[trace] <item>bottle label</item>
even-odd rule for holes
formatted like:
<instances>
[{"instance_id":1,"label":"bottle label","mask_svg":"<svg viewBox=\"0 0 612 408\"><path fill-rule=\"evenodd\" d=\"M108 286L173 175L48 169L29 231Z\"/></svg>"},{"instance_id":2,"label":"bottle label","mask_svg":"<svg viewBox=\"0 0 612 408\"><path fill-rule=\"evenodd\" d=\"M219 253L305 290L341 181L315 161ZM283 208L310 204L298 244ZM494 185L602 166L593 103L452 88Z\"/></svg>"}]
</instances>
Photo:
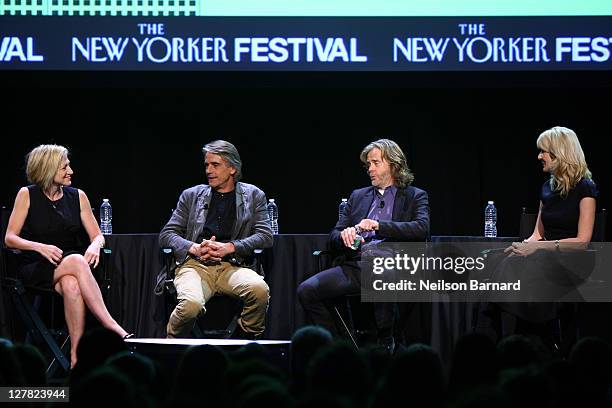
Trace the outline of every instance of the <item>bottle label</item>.
<instances>
[{"instance_id":1,"label":"bottle label","mask_svg":"<svg viewBox=\"0 0 612 408\"><path fill-rule=\"evenodd\" d=\"M364 240L363 236L357 235L354 240L353 244L351 245L351 249L356 250L360 247Z\"/></svg>"}]
</instances>

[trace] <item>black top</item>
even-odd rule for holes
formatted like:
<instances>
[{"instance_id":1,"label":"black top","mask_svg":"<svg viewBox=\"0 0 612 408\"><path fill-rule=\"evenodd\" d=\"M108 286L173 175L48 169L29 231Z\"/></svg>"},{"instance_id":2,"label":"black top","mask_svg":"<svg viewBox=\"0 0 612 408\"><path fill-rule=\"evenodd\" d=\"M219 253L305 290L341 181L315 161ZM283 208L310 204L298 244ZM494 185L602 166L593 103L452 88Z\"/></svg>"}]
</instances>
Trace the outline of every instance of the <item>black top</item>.
<instances>
[{"instance_id":1,"label":"black top","mask_svg":"<svg viewBox=\"0 0 612 408\"><path fill-rule=\"evenodd\" d=\"M80 203L78 189L70 187L63 187L63 196L57 201L50 200L37 185L28 186L30 198L30 207L20 235L25 239L59 247L64 252L81 250L84 244L83 239L84 231L80 215Z\"/></svg>"},{"instance_id":2,"label":"black top","mask_svg":"<svg viewBox=\"0 0 612 408\"><path fill-rule=\"evenodd\" d=\"M555 240L576 237L578 233L578 224L580 212L579 205L582 198L591 197L597 199L598 195L598 191L594 182L588 179L582 178L573 189L571 189L565 198L562 199L558 191L551 191L550 183L548 180L543 184L541 194L542 207L541 214L541 218L544 228L544 238L547 240Z\"/></svg>"},{"instance_id":3,"label":"black top","mask_svg":"<svg viewBox=\"0 0 612 408\"><path fill-rule=\"evenodd\" d=\"M75 253L83 253L88 244L88 239L82 224L80 214L80 203L78 189L64 186L62 197L56 201L50 200L37 185L28 186L30 201L30 206L20 236L25 239L45 244L57 246L63 251L63 257ZM19 273L26 284L41 285L51 284L55 266L36 251L23 251L20 260Z\"/></svg>"},{"instance_id":4,"label":"black top","mask_svg":"<svg viewBox=\"0 0 612 408\"><path fill-rule=\"evenodd\" d=\"M205 239L210 239L214 234L217 242L229 242L231 237L236 218L236 193L234 190L227 193L222 193L212 190L212 195L208 212L203 230L198 239L198 243Z\"/></svg>"}]
</instances>

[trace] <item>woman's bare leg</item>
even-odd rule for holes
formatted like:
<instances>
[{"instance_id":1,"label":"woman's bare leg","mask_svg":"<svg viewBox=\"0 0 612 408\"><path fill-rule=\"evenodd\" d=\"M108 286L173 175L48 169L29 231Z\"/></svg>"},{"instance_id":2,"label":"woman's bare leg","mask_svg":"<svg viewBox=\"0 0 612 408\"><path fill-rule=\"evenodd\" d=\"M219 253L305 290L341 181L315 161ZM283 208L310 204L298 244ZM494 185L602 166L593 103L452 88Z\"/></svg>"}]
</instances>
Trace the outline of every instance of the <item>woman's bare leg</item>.
<instances>
[{"instance_id":1,"label":"woman's bare leg","mask_svg":"<svg viewBox=\"0 0 612 408\"><path fill-rule=\"evenodd\" d=\"M63 298L65 319L67 324L71 342L71 347L70 354L71 368L74 368L77 361L77 355L76 351L78 343L83 334L85 327L86 311L85 304L80 292L78 282L76 278L69 275L65 275L55 284L55 289Z\"/></svg>"},{"instance_id":2,"label":"woman's bare leg","mask_svg":"<svg viewBox=\"0 0 612 408\"><path fill-rule=\"evenodd\" d=\"M127 333L113 318L108 311L105 305L98 285L90 270L89 266L82 255L74 254L64 258L56 269L54 275L54 279L56 282L63 277L69 275L75 277L78 283L79 289L84 302L92 313L104 327L117 333L123 338Z\"/></svg>"}]
</instances>

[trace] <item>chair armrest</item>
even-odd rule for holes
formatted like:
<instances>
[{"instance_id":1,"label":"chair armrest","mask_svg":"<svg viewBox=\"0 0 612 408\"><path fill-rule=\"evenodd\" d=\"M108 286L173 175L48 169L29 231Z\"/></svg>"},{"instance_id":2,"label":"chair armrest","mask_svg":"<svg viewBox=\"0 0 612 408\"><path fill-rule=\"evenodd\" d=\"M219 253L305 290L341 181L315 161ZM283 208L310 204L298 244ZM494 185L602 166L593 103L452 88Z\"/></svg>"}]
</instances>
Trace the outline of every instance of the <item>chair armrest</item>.
<instances>
[{"instance_id":1,"label":"chair armrest","mask_svg":"<svg viewBox=\"0 0 612 408\"><path fill-rule=\"evenodd\" d=\"M100 255L100 261L96 269L99 275L101 275L99 284L100 284L103 295L106 297L110 291L111 286L112 282L111 273L108 269L111 267L109 259L112 254L112 250L106 247L102 247Z\"/></svg>"},{"instance_id":2,"label":"chair armrest","mask_svg":"<svg viewBox=\"0 0 612 408\"><path fill-rule=\"evenodd\" d=\"M172 265L174 261L173 250L170 248L160 248L159 257L160 263L162 267L156 277L156 284L154 290L155 295L160 296L164 294L164 292L173 296L176 292L173 281L173 275L174 269Z\"/></svg>"},{"instance_id":3,"label":"chair armrest","mask_svg":"<svg viewBox=\"0 0 612 408\"><path fill-rule=\"evenodd\" d=\"M253 250L253 267L256 273L257 273L262 276L265 281L265 272L263 267L263 263L262 259L264 250L260 248L257 248Z\"/></svg>"},{"instance_id":4,"label":"chair armrest","mask_svg":"<svg viewBox=\"0 0 612 408\"><path fill-rule=\"evenodd\" d=\"M171 273L173 269L172 266L173 261L174 263L174 259L173 250L170 248L161 248L160 251L160 257L162 265L162 266L166 268L167 279L172 279Z\"/></svg>"},{"instance_id":5,"label":"chair armrest","mask_svg":"<svg viewBox=\"0 0 612 408\"><path fill-rule=\"evenodd\" d=\"M480 253L485 259L490 255L491 255L505 251L506 248L489 248L481 251Z\"/></svg>"},{"instance_id":6,"label":"chair armrest","mask_svg":"<svg viewBox=\"0 0 612 408\"><path fill-rule=\"evenodd\" d=\"M319 272L324 269L323 268L323 256L326 255L331 255L333 251L327 250L314 250L312 254L317 260L317 268L318 268L317 272Z\"/></svg>"},{"instance_id":7,"label":"chair armrest","mask_svg":"<svg viewBox=\"0 0 612 408\"><path fill-rule=\"evenodd\" d=\"M21 250L9 248L2 245L0 259L1 263L0 264L1 272L3 280L11 279L16 280L17 278L15 265L16 267L17 258L22 252Z\"/></svg>"},{"instance_id":8,"label":"chair armrest","mask_svg":"<svg viewBox=\"0 0 612 408\"><path fill-rule=\"evenodd\" d=\"M23 252L21 250L17 249L10 248L6 247L2 247L2 251L6 252L8 254L15 255L19 255Z\"/></svg>"}]
</instances>

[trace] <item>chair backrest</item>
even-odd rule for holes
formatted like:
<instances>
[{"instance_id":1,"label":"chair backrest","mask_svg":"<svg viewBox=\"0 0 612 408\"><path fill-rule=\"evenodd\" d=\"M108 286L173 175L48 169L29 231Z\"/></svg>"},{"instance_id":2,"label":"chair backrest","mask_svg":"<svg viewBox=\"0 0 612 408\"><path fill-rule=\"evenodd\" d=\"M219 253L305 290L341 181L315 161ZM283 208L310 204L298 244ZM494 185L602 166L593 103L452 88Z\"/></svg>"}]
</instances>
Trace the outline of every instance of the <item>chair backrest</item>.
<instances>
[{"instance_id":1,"label":"chair backrest","mask_svg":"<svg viewBox=\"0 0 612 408\"><path fill-rule=\"evenodd\" d=\"M10 215L10 210L4 206L1 206L0 215L0 236L1 240L0 247L5 247L4 238L5 240L6 231L8 226L8 222Z\"/></svg>"},{"instance_id":2,"label":"chair backrest","mask_svg":"<svg viewBox=\"0 0 612 408\"><path fill-rule=\"evenodd\" d=\"M8 224L8 220L10 216L10 212L5 206L1 206L0 211L0 266L0 278L3 279L7 276L7 262L6 255L5 237Z\"/></svg>"},{"instance_id":3,"label":"chair backrest","mask_svg":"<svg viewBox=\"0 0 612 408\"><path fill-rule=\"evenodd\" d=\"M606 242L606 232L607 210L603 208L600 212L596 213L591 241L594 242ZM537 213L529 213L526 211L526 207L523 207L521 215L519 235L521 239L526 239L533 233L537 219Z\"/></svg>"}]
</instances>

